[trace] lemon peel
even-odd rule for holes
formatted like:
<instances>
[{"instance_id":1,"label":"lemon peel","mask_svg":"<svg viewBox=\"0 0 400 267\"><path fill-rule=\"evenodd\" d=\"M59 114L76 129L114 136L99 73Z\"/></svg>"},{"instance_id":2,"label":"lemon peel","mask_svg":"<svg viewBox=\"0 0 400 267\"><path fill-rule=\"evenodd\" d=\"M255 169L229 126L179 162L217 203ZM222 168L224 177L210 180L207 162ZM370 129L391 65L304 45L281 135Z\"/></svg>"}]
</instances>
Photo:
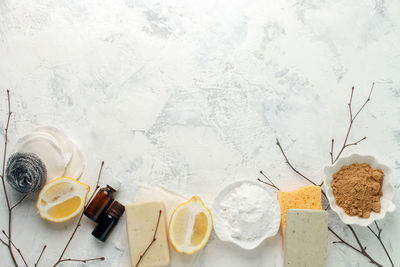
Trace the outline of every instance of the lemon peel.
<instances>
[{"instance_id":1,"label":"lemon peel","mask_svg":"<svg viewBox=\"0 0 400 267\"><path fill-rule=\"evenodd\" d=\"M46 184L40 192L36 205L40 217L46 220L57 223L66 221L73 218L81 212L85 206L87 194L88 194L90 189L89 185L80 182L73 178L65 177L61 177Z\"/></svg>"},{"instance_id":2,"label":"lemon peel","mask_svg":"<svg viewBox=\"0 0 400 267\"><path fill-rule=\"evenodd\" d=\"M168 234L171 245L177 252L191 255L192 254L202 249L207 243L211 234L213 226L212 215L209 209L204 204L200 197L194 196L189 201L185 202L178 206L172 214L168 230Z\"/></svg>"}]
</instances>

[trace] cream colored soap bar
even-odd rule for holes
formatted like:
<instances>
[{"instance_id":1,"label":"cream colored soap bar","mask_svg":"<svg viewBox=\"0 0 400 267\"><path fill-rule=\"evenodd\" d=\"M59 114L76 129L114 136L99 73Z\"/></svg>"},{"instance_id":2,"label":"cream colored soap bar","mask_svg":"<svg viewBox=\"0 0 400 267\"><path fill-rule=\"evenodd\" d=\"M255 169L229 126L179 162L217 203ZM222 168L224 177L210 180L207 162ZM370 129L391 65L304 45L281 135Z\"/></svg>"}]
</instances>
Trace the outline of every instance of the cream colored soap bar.
<instances>
[{"instance_id":1,"label":"cream colored soap bar","mask_svg":"<svg viewBox=\"0 0 400 267\"><path fill-rule=\"evenodd\" d=\"M148 201L161 201L165 204L167 224L169 223L172 214L177 207L188 199L180 195L165 188L161 187L149 187L145 185L138 184L138 189L135 195L135 201L141 202ZM169 241L169 245L171 261L170 266L173 267L183 267L194 266L195 262L199 255L199 253L195 253L191 255L188 255L183 253L179 253L174 250L172 246Z\"/></svg>"},{"instance_id":2,"label":"cream colored soap bar","mask_svg":"<svg viewBox=\"0 0 400 267\"><path fill-rule=\"evenodd\" d=\"M129 204L125 206L126 210L127 228L129 247L130 251L131 265L135 266L146 249L152 240L157 223L160 209L162 212L159 225L156 235L156 240L147 252L141 261L139 267L150 267L165 266L170 263L170 256L167 235L165 213L165 208L163 203L158 201L153 202L141 202Z\"/></svg>"},{"instance_id":3,"label":"cream colored soap bar","mask_svg":"<svg viewBox=\"0 0 400 267\"><path fill-rule=\"evenodd\" d=\"M284 250L284 267L322 267L326 266L326 260L328 240L328 215L326 211L320 210L298 209L291 209L287 211L286 220L286 226Z\"/></svg>"}]
</instances>

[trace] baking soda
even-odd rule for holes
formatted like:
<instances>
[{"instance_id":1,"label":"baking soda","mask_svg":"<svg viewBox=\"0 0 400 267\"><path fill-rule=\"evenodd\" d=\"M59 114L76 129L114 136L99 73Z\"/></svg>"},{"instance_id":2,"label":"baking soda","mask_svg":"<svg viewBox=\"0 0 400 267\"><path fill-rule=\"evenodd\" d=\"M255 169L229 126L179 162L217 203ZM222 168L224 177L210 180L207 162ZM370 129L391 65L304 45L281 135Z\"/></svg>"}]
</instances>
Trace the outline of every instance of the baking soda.
<instances>
[{"instance_id":1,"label":"baking soda","mask_svg":"<svg viewBox=\"0 0 400 267\"><path fill-rule=\"evenodd\" d=\"M263 237L271 228L271 224L280 214L273 207L273 199L265 190L254 184L249 183L245 183L231 190L220 203L220 214L224 222L226 228L231 237L237 239L244 241L253 241Z\"/></svg>"}]
</instances>

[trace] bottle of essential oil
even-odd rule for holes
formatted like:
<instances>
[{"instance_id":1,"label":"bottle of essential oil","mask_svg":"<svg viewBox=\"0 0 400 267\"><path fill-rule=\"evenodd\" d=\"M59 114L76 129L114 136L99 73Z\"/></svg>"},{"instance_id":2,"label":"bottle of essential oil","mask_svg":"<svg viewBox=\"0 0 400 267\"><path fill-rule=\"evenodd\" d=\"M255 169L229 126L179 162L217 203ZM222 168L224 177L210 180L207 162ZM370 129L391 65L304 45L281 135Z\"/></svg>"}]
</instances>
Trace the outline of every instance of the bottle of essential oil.
<instances>
[{"instance_id":1,"label":"bottle of essential oil","mask_svg":"<svg viewBox=\"0 0 400 267\"><path fill-rule=\"evenodd\" d=\"M96 222L97 222L100 216L111 204L114 200L114 194L119 188L119 184L120 183L116 182L112 186L108 185L104 188L101 188L85 210L84 213L88 218Z\"/></svg>"},{"instance_id":2,"label":"bottle of essential oil","mask_svg":"<svg viewBox=\"0 0 400 267\"><path fill-rule=\"evenodd\" d=\"M99 218L97 222L98 222L98 224L95 228L92 233L92 235L101 241L106 241L106 240L115 226L118 222L119 218L124 214L125 208L122 204L115 200Z\"/></svg>"}]
</instances>

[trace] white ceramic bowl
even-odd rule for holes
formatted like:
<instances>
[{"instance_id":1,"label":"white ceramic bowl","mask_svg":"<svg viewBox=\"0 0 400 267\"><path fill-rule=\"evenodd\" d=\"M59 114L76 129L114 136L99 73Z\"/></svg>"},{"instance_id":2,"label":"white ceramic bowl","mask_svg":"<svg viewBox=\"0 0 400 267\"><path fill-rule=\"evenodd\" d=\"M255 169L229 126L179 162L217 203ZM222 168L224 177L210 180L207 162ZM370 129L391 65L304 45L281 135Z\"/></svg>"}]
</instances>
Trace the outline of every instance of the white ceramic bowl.
<instances>
[{"instance_id":1,"label":"white ceramic bowl","mask_svg":"<svg viewBox=\"0 0 400 267\"><path fill-rule=\"evenodd\" d=\"M240 181L231 184L224 188L218 195L214 201L213 208L213 215L214 229L216 233L220 240L234 243L235 244L244 249L249 250L253 249L260 245L262 241L269 237L276 235L280 227L281 213L279 204L277 200L276 192L275 192L259 182L249 181ZM264 232L260 238L250 241L246 241L235 238L231 236L226 227L225 222L220 213L221 208L220 204L224 199L233 189L242 185L243 184L253 184L257 186L263 190L265 190L265 194L269 194L272 198L272 202L271 209L273 209L275 214L277 214L276 218L273 218L269 228Z\"/></svg>"},{"instance_id":2,"label":"white ceramic bowl","mask_svg":"<svg viewBox=\"0 0 400 267\"><path fill-rule=\"evenodd\" d=\"M342 221L346 224L355 224L363 226L368 226L376 220L383 219L387 212L392 212L397 208L392 201L394 194L394 188L392 184L392 176L390 168L388 166L381 164L372 156L362 155L357 154L353 154L347 157L340 158L334 165L325 167L324 170L325 177L324 178L324 185L325 191L331 207L338 215ZM340 170L342 166L346 165L350 165L354 163L368 163L372 168L377 169L381 169L384 173L384 177L383 181L382 190L383 195L380 200L381 206L381 212L379 213L371 212L370 218L360 218L356 216L350 216L346 214L342 208L336 205L336 203L331 186L332 177L336 172Z\"/></svg>"}]
</instances>

